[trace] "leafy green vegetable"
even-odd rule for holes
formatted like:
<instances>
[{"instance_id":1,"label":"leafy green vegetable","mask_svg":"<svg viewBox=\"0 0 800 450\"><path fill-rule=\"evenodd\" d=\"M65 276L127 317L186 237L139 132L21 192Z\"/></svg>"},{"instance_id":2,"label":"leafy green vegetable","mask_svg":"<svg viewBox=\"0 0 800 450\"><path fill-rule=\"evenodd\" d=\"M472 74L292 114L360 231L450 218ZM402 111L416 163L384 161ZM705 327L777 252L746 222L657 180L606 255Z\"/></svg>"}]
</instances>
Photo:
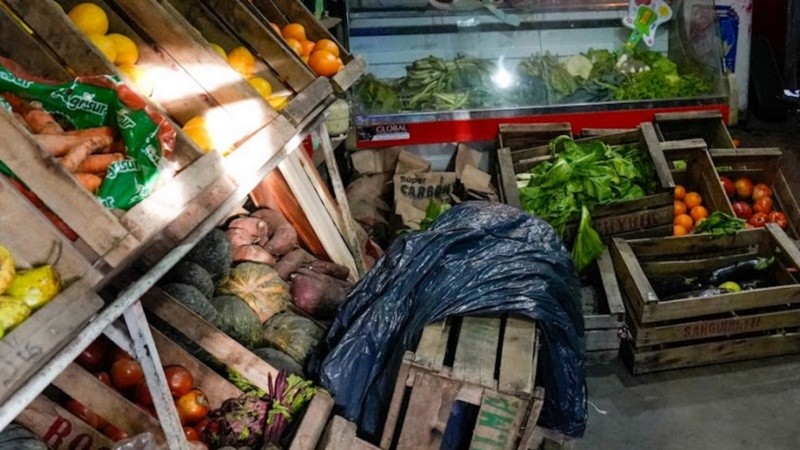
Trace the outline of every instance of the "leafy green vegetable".
<instances>
[{"instance_id":1,"label":"leafy green vegetable","mask_svg":"<svg viewBox=\"0 0 800 450\"><path fill-rule=\"evenodd\" d=\"M228 375L228 380L241 391L247 394L251 394L259 398L263 397L267 393L256 386L241 374L238 372L228 367L227 369Z\"/></svg>"},{"instance_id":2,"label":"leafy green vegetable","mask_svg":"<svg viewBox=\"0 0 800 450\"><path fill-rule=\"evenodd\" d=\"M736 234L736 232L745 228L746 221L727 214L720 211L715 211L704 220L697 224L692 232L693 234L704 233L710 233L715 236Z\"/></svg>"},{"instance_id":3,"label":"leafy green vegetable","mask_svg":"<svg viewBox=\"0 0 800 450\"><path fill-rule=\"evenodd\" d=\"M440 203L433 200L430 200L426 208L426 212L425 217L420 223L420 229L424 231L429 229L440 215L451 208L451 205L446 203Z\"/></svg>"},{"instance_id":4,"label":"leafy green vegetable","mask_svg":"<svg viewBox=\"0 0 800 450\"><path fill-rule=\"evenodd\" d=\"M389 113L398 111L403 108L399 97L395 88L389 82L381 81L369 73L360 82L354 90L355 96L359 103L361 105L371 112L382 113Z\"/></svg>"},{"instance_id":5,"label":"leafy green vegetable","mask_svg":"<svg viewBox=\"0 0 800 450\"><path fill-rule=\"evenodd\" d=\"M581 209L581 218L576 237L572 251L572 258L578 272L581 272L598 257L601 255L604 249L604 245L598 233L592 227L590 214L588 208L584 205Z\"/></svg>"}]
</instances>

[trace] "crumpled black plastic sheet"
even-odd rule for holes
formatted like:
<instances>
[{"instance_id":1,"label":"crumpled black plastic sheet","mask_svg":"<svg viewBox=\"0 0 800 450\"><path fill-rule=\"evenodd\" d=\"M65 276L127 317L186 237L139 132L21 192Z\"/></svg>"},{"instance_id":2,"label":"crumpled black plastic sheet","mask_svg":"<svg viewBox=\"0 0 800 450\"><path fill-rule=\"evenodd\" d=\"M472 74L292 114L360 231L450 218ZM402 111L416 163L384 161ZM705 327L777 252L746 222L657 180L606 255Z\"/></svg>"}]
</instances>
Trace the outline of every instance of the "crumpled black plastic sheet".
<instances>
[{"instance_id":1,"label":"crumpled black plastic sheet","mask_svg":"<svg viewBox=\"0 0 800 450\"><path fill-rule=\"evenodd\" d=\"M429 231L409 234L398 238L377 265L360 281L340 310L310 369L318 373L322 385L334 395L339 414L357 424L360 435L374 442L379 439L404 351L415 348L426 325L453 316L497 316L505 314L521 316L536 320L541 331L542 342L537 373L545 390L545 403L538 424L573 437L582 437L587 418L583 336L584 328L579 298L579 281L569 253L547 222L505 205L480 202L465 202L443 213Z\"/></svg>"}]
</instances>

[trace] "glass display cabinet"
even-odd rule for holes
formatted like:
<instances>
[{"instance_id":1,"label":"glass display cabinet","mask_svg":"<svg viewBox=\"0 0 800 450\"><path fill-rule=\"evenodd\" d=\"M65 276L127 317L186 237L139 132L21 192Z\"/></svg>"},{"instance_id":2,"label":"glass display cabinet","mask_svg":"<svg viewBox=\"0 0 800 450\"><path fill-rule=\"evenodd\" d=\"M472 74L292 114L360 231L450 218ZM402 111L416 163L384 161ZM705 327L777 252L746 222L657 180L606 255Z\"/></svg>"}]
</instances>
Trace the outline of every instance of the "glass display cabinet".
<instances>
[{"instance_id":1,"label":"glass display cabinet","mask_svg":"<svg viewBox=\"0 0 800 450\"><path fill-rule=\"evenodd\" d=\"M583 128L630 128L660 112L702 110L719 110L727 117L727 91L721 68L722 46L712 0L665 0L671 8L671 18L654 30L651 47L642 42L627 46L634 30L623 25L623 18L631 14L628 1L593 0L347 0L350 51L366 57L369 75L355 89L353 98L358 147L367 147L495 140L498 123L570 122L577 133ZM638 4L658 6L661 0L636 0ZM652 17L633 17L643 23Z\"/></svg>"}]
</instances>

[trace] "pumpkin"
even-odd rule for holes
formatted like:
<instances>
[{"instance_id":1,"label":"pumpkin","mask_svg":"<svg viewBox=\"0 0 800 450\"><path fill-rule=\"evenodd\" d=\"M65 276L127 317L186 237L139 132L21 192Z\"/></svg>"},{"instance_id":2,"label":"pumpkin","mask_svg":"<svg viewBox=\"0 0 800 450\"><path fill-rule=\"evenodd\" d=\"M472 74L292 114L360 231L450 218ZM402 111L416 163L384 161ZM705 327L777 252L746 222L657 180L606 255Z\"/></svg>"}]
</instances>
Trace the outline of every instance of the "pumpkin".
<instances>
[{"instance_id":1,"label":"pumpkin","mask_svg":"<svg viewBox=\"0 0 800 450\"><path fill-rule=\"evenodd\" d=\"M288 286L270 266L261 263L245 262L232 269L230 274L217 286L216 295L232 295L241 298L253 309L262 323L267 321L274 315L283 311L289 306L291 299Z\"/></svg>"},{"instance_id":2,"label":"pumpkin","mask_svg":"<svg viewBox=\"0 0 800 450\"><path fill-rule=\"evenodd\" d=\"M212 305L216 308L219 313L219 327L223 332L250 349L254 349L259 347L261 343L261 324L256 314L246 303L236 296L227 295L216 297L211 300Z\"/></svg>"},{"instance_id":3,"label":"pumpkin","mask_svg":"<svg viewBox=\"0 0 800 450\"><path fill-rule=\"evenodd\" d=\"M253 351L254 354L277 370L282 370L300 377L305 378L304 372L302 368L293 358L278 350L271 348L260 348Z\"/></svg>"},{"instance_id":4,"label":"pumpkin","mask_svg":"<svg viewBox=\"0 0 800 450\"><path fill-rule=\"evenodd\" d=\"M215 281L222 279L229 273L232 262L232 249L231 244L225 232L215 228L207 235L188 253L184 259L198 264L209 272Z\"/></svg>"},{"instance_id":5,"label":"pumpkin","mask_svg":"<svg viewBox=\"0 0 800 450\"><path fill-rule=\"evenodd\" d=\"M170 283L162 286L164 291L201 317L207 321L216 325L219 319L218 312L211 303L208 298L203 295L196 287L185 284L177 283Z\"/></svg>"},{"instance_id":6,"label":"pumpkin","mask_svg":"<svg viewBox=\"0 0 800 450\"><path fill-rule=\"evenodd\" d=\"M289 311L285 311L275 316L263 325L263 340L265 344L286 354L303 367L312 352L324 335L324 329L310 319L298 315Z\"/></svg>"},{"instance_id":7,"label":"pumpkin","mask_svg":"<svg viewBox=\"0 0 800 450\"><path fill-rule=\"evenodd\" d=\"M164 276L163 280L167 282L184 284L192 286L196 288L205 296L209 298L213 297L215 287L213 281L212 277L208 271L198 264L190 261L181 261Z\"/></svg>"}]
</instances>

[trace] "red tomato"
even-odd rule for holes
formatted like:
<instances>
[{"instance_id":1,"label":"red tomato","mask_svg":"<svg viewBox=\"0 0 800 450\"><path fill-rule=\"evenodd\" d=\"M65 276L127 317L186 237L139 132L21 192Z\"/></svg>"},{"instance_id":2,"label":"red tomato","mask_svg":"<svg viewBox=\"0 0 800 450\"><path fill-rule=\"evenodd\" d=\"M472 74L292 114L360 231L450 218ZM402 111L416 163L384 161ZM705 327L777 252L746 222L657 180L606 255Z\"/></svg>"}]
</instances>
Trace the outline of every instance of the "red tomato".
<instances>
[{"instance_id":1,"label":"red tomato","mask_svg":"<svg viewBox=\"0 0 800 450\"><path fill-rule=\"evenodd\" d=\"M761 228L765 226L767 222L767 214L761 212L757 212L752 215L748 221L749 224L757 228Z\"/></svg>"},{"instance_id":2,"label":"red tomato","mask_svg":"<svg viewBox=\"0 0 800 450\"><path fill-rule=\"evenodd\" d=\"M741 201L736 201L732 203L733 211L736 217L747 220L752 216L753 212L752 208L747 202Z\"/></svg>"},{"instance_id":3,"label":"red tomato","mask_svg":"<svg viewBox=\"0 0 800 450\"><path fill-rule=\"evenodd\" d=\"M144 378L135 384L135 391L134 398L136 403L145 406L149 406L153 405L152 397Z\"/></svg>"},{"instance_id":4,"label":"red tomato","mask_svg":"<svg viewBox=\"0 0 800 450\"><path fill-rule=\"evenodd\" d=\"M170 392L175 399L188 393L192 390L194 381L193 376L189 370L182 366L176 365L164 366L164 370Z\"/></svg>"},{"instance_id":5,"label":"red tomato","mask_svg":"<svg viewBox=\"0 0 800 450\"><path fill-rule=\"evenodd\" d=\"M211 420L207 418L209 417L203 417L194 427L197 432L199 436L202 436L205 429L210 421Z\"/></svg>"},{"instance_id":6,"label":"red tomato","mask_svg":"<svg viewBox=\"0 0 800 450\"><path fill-rule=\"evenodd\" d=\"M130 354L123 350L115 346L114 346L111 351L110 361L113 363L121 359L133 360L133 358Z\"/></svg>"},{"instance_id":7,"label":"red tomato","mask_svg":"<svg viewBox=\"0 0 800 450\"><path fill-rule=\"evenodd\" d=\"M88 371L95 372L101 371L106 369L107 360L109 349L108 342L100 338L98 338L82 351L75 360L76 363Z\"/></svg>"},{"instance_id":8,"label":"red tomato","mask_svg":"<svg viewBox=\"0 0 800 450\"><path fill-rule=\"evenodd\" d=\"M785 213L778 211L774 211L768 214L767 219L768 223L773 223L777 224L780 228L784 229L787 227L788 223Z\"/></svg>"},{"instance_id":9,"label":"red tomato","mask_svg":"<svg viewBox=\"0 0 800 450\"><path fill-rule=\"evenodd\" d=\"M97 372L99 373L95 373L95 377L99 379L102 383L110 387L112 387L111 380L109 374L106 372Z\"/></svg>"},{"instance_id":10,"label":"red tomato","mask_svg":"<svg viewBox=\"0 0 800 450\"><path fill-rule=\"evenodd\" d=\"M192 389L190 392L177 399L176 405L180 419L182 424L194 423L206 416L210 409L208 401L202 391L198 389Z\"/></svg>"},{"instance_id":11,"label":"red tomato","mask_svg":"<svg viewBox=\"0 0 800 450\"><path fill-rule=\"evenodd\" d=\"M102 433L110 439L115 442L125 439L130 438L130 435L126 432L120 429L112 424L108 424L107 426L102 429Z\"/></svg>"},{"instance_id":12,"label":"red tomato","mask_svg":"<svg viewBox=\"0 0 800 450\"><path fill-rule=\"evenodd\" d=\"M762 197L754 202L753 210L756 212L760 212L768 214L773 210L773 202L772 198L768 197Z\"/></svg>"},{"instance_id":13,"label":"red tomato","mask_svg":"<svg viewBox=\"0 0 800 450\"><path fill-rule=\"evenodd\" d=\"M101 423L101 418L87 407L81 403L74 399L70 399L66 404L66 408L68 411L91 427L96 429L100 427Z\"/></svg>"},{"instance_id":14,"label":"red tomato","mask_svg":"<svg viewBox=\"0 0 800 450\"><path fill-rule=\"evenodd\" d=\"M726 176L720 176L720 182L725 192L728 197L732 197L736 194L736 189L734 183L731 179Z\"/></svg>"},{"instance_id":15,"label":"red tomato","mask_svg":"<svg viewBox=\"0 0 800 450\"><path fill-rule=\"evenodd\" d=\"M126 389L135 386L139 381L143 380L144 376L142 369L138 362L127 359L120 359L113 363L111 370L111 379L114 386L119 389Z\"/></svg>"},{"instance_id":16,"label":"red tomato","mask_svg":"<svg viewBox=\"0 0 800 450\"><path fill-rule=\"evenodd\" d=\"M735 186L736 192L739 197L743 199L748 199L752 196L753 190L753 183L749 178L745 177L741 177L735 180Z\"/></svg>"},{"instance_id":17,"label":"red tomato","mask_svg":"<svg viewBox=\"0 0 800 450\"><path fill-rule=\"evenodd\" d=\"M188 441L199 441L200 437L196 429L192 427L188 426L184 426L183 429L185 436Z\"/></svg>"},{"instance_id":18,"label":"red tomato","mask_svg":"<svg viewBox=\"0 0 800 450\"><path fill-rule=\"evenodd\" d=\"M752 199L755 201L765 197L773 197L773 192L771 188L767 185L763 183L758 183L753 188Z\"/></svg>"}]
</instances>

